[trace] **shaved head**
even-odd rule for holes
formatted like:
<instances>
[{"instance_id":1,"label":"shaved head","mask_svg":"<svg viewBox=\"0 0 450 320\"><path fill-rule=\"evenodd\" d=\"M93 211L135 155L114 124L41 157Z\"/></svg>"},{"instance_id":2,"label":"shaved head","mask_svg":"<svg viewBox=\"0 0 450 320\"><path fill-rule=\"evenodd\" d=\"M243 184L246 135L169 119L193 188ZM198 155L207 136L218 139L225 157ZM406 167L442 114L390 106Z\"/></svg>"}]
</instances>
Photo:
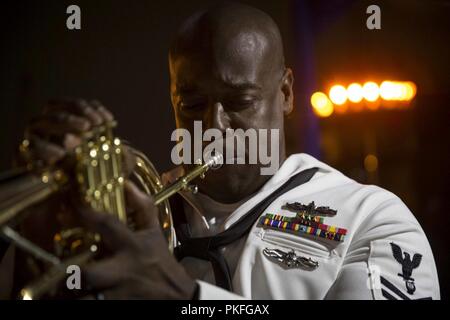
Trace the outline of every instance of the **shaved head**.
<instances>
[{"instance_id":1,"label":"shaved head","mask_svg":"<svg viewBox=\"0 0 450 320\"><path fill-rule=\"evenodd\" d=\"M293 80L292 71L284 65L283 45L277 25L267 14L255 8L236 3L224 3L196 13L187 19L181 26L172 43L169 54L169 61L171 88L171 99L175 114L177 128L189 130L192 136L194 121L201 121L203 129L217 129L224 134L229 129L279 130L279 140L275 139L262 146L268 150L274 141L279 147L274 151L281 163L285 159L284 116L292 110L293 104L292 86ZM269 177L260 175L261 163L251 164L226 164L219 170L212 172L199 182L199 189L216 200L229 203L239 201L257 191Z\"/></svg>"},{"instance_id":2,"label":"shaved head","mask_svg":"<svg viewBox=\"0 0 450 320\"><path fill-rule=\"evenodd\" d=\"M273 68L282 71L284 67L284 59L283 46L279 30L272 18L262 11L246 5L235 3L224 3L199 12L188 18L180 28L170 48L170 58L173 59L180 56L190 56L200 55L204 52L211 52L212 63L222 62L226 63L227 58L232 60L238 56L243 58L241 63L246 64L245 57L251 56L259 60L263 60Z\"/></svg>"}]
</instances>

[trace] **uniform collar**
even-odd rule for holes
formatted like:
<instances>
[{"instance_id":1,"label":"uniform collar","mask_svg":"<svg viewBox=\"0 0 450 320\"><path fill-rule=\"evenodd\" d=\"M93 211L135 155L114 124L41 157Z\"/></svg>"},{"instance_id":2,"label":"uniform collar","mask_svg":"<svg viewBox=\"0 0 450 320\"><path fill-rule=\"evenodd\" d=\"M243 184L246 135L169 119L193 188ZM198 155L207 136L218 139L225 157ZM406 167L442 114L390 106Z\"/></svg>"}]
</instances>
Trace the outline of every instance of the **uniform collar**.
<instances>
[{"instance_id":1,"label":"uniform collar","mask_svg":"<svg viewBox=\"0 0 450 320\"><path fill-rule=\"evenodd\" d=\"M309 155L304 153L294 154L288 157L276 173L264 184L262 188L247 200L237 207L228 217L224 219L223 225L219 229L223 231L229 227L238 220L256 204L270 194L274 190L278 188L292 176L303 170L309 169L315 167L319 168L319 171L312 180L316 179L323 174L332 173L336 173L343 176L338 171ZM207 225L204 212L202 214L202 207L199 202L205 195L197 197L184 193L180 193L187 202L196 212ZM168 172L163 174L163 182L172 182L178 177L183 174L183 170L180 166Z\"/></svg>"}]
</instances>

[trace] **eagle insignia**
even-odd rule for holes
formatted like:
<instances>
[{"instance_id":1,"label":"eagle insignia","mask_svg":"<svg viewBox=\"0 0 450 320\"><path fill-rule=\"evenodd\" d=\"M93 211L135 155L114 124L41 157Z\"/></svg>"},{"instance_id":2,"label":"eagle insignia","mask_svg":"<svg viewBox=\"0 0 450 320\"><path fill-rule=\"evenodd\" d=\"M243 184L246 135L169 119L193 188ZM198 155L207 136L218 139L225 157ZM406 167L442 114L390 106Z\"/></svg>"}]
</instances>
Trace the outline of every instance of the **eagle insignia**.
<instances>
[{"instance_id":1,"label":"eagle insignia","mask_svg":"<svg viewBox=\"0 0 450 320\"><path fill-rule=\"evenodd\" d=\"M416 252L411 259L410 253L402 250L400 246L392 242L390 243L393 255L396 261L402 265L402 273L398 273L398 276L402 277L405 282L406 287L408 294L413 294L416 289L415 285L414 280L411 276L414 269L416 269L420 264L422 259L422 255Z\"/></svg>"}]
</instances>

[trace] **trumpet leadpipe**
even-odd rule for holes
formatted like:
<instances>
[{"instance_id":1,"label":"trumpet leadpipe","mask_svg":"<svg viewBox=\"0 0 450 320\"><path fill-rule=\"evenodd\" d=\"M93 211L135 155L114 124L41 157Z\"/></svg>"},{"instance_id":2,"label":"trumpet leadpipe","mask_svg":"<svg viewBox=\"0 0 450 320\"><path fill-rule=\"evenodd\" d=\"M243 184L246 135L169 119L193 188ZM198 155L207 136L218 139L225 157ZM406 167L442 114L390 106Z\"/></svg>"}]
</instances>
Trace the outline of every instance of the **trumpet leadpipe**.
<instances>
[{"instance_id":1,"label":"trumpet leadpipe","mask_svg":"<svg viewBox=\"0 0 450 320\"><path fill-rule=\"evenodd\" d=\"M3 181L0 185L0 194L2 195L2 199L0 202L0 227L8 223L16 217L25 209L47 198L60 189L60 188L67 180L64 174L59 170L54 171L44 171L43 173L39 174L28 172L17 175L8 179L8 181Z\"/></svg>"},{"instance_id":2,"label":"trumpet leadpipe","mask_svg":"<svg viewBox=\"0 0 450 320\"><path fill-rule=\"evenodd\" d=\"M188 173L162 189L153 196L155 205L158 205L176 193L182 190L186 190L189 186L190 182L198 177L202 177L210 168L215 169L219 168L223 162L223 158L222 154L218 153L206 160L204 164L198 164L190 171Z\"/></svg>"}]
</instances>

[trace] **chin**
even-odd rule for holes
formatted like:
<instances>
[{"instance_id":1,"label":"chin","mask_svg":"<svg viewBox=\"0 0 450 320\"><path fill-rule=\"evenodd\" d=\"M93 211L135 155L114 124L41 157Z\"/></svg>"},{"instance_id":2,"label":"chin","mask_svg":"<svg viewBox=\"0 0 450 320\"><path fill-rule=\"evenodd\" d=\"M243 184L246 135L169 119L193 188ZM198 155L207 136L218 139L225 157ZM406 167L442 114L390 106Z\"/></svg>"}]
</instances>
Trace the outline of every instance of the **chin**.
<instances>
[{"instance_id":1,"label":"chin","mask_svg":"<svg viewBox=\"0 0 450 320\"><path fill-rule=\"evenodd\" d=\"M242 165L235 164L233 165L225 165L217 170L211 170L206 174L205 178L198 183L201 192L219 201L234 202L241 200L257 190L265 180L265 176L260 176L260 166L244 164Z\"/></svg>"}]
</instances>

